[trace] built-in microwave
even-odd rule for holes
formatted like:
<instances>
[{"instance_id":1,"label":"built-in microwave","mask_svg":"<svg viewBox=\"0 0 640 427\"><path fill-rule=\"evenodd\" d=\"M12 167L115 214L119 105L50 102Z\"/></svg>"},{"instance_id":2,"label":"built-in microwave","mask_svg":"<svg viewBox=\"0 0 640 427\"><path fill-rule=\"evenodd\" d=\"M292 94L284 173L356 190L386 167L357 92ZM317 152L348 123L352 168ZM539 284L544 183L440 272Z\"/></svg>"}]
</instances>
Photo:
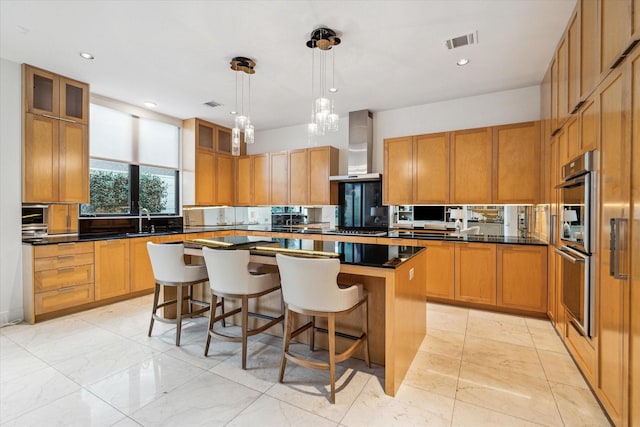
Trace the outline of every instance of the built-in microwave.
<instances>
[{"instance_id":1,"label":"built-in microwave","mask_svg":"<svg viewBox=\"0 0 640 427\"><path fill-rule=\"evenodd\" d=\"M22 238L41 237L48 235L48 205L22 205Z\"/></svg>"}]
</instances>

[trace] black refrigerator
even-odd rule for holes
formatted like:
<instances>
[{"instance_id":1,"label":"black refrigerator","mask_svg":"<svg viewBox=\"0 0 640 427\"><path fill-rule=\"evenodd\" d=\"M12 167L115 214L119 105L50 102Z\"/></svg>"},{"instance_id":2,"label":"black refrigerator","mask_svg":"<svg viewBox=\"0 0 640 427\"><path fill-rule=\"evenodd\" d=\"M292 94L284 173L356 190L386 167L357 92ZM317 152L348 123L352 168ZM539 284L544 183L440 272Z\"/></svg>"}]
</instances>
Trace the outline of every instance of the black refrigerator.
<instances>
[{"instance_id":1,"label":"black refrigerator","mask_svg":"<svg viewBox=\"0 0 640 427\"><path fill-rule=\"evenodd\" d=\"M382 204L382 184L380 180L374 181L352 182L343 182L339 183L339 227L345 229L387 230L389 224L388 217L388 207Z\"/></svg>"}]
</instances>

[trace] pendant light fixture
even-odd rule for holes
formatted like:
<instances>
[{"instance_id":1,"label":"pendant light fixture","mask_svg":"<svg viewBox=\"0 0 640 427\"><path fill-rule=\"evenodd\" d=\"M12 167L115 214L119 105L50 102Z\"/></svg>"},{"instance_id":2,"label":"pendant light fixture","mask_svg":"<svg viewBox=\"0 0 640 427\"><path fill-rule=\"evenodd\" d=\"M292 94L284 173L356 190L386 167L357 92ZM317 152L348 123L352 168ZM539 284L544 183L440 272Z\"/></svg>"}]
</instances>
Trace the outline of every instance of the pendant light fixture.
<instances>
[{"instance_id":1,"label":"pendant light fixture","mask_svg":"<svg viewBox=\"0 0 640 427\"><path fill-rule=\"evenodd\" d=\"M334 108L334 100L327 93L335 94L338 90L335 85L335 52L332 48L340 44L341 40L332 29L322 27L316 29L311 33L310 38L306 43L306 46L312 49L312 73L311 78L312 104L311 119L307 126L309 142L314 143L316 136L321 136L328 132L334 132L339 130L339 117ZM331 68L332 78L331 87L328 89L327 78L327 57L330 50L332 51L331 60ZM316 66L315 53L315 48L318 48L319 56Z\"/></svg>"},{"instance_id":2,"label":"pendant light fixture","mask_svg":"<svg viewBox=\"0 0 640 427\"><path fill-rule=\"evenodd\" d=\"M248 58L239 56L233 58L230 64L232 70L236 71L235 82L235 93L236 97L234 110L230 113L235 116L235 123L232 132L232 155L236 156L240 156L240 140L241 132L244 132L244 139L246 144L251 144L255 143L254 127L251 121L250 115L251 101L251 75L255 74L255 61ZM247 109L245 113L245 74L247 74ZM240 87L238 87L238 74L240 74ZM240 96L240 109L238 109L238 99Z\"/></svg>"}]
</instances>

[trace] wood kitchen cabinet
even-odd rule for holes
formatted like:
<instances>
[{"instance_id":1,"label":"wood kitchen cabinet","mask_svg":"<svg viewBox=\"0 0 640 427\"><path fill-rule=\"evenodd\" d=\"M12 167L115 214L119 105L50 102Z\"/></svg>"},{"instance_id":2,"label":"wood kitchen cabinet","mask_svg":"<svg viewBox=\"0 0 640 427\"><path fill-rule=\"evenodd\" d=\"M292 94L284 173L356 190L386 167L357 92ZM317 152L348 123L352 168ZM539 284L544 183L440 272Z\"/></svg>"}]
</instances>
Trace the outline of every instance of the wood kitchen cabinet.
<instances>
[{"instance_id":1,"label":"wood kitchen cabinet","mask_svg":"<svg viewBox=\"0 0 640 427\"><path fill-rule=\"evenodd\" d=\"M330 177L338 174L339 170L339 150L331 146L324 146L322 147L315 147L307 149L308 153L309 169L308 177L309 183L309 189L308 204L317 206L324 205L338 205L338 183L330 181Z\"/></svg>"},{"instance_id":2,"label":"wood kitchen cabinet","mask_svg":"<svg viewBox=\"0 0 640 427\"><path fill-rule=\"evenodd\" d=\"M459 204L483 204L492 199L492 176L493 172L492 163L492 137L490 128L481 128L451 132L451 154L450 203Z\"/></svg>"},{"instance_id":3,"label":"wood kitchen cabinet","mask_svg":"<svg viewBox=\"0 0 640 427\"><path fill-rule=\"evenodd\" d=\"M413 203L418 204L444 204L449 202L449 181L450 177L449 168L449 133L438 133L418 136L413 137Z\"/></svg>"},{"instance_id":4,"label":"wood kitchen cabinet","mask_svg":"<svg viewBox=\"0 0 640 427\"><path fill-rule=\"evenodd\" d=\"M572 116L565 126L566 130L567 148L567 159L570 160L576 158L580 153L580 145L579 126L580 124L578 120L579 116Z\"/></svg>"},{"instance_id":5,"label":"wood kitchen cabinet","mask_svg":"<svg viewBox=\"0 0 640 427\"><path fill-rule=\"evenodd\" d=\"M79 204L50 204L48 207L48 234L55 234L78 233L78 224Z\"/></svg>"},{"instance_id":6,"label":"wood kitchen cabinet","mask_svg":"<svg viewBox=\"0 0 640 427\"><path fill-rule=\"evenodd\" d=\"M567 44L567 114L573 113L580 102L581 97L580 76L581 73L580 68L580 42L580 25L579 8L576 8L571 18L566 32Z\"/></svg>"},{"instance_id":7,"label":"wood kitchen cabinet","mask_svg":"<svg viewBox=\"0 0 640 427\"><path fill-rule=\"evenodd\" d=\"M542 313L547 313L547 246L519 245L497 245L497 302L498 306Z\"/></svg>"},{"instance_id":8,"label":"wood kitchen cabinet","mask_svg":"<svg viewBox=\"0 0 640 427\"><path fill-rule=\"evenodd\" d=\"M231 155L232 151L232 130L228 128L217 125L216 124L215 129L216 137L215 135L216 147L217 152ZM246 150L246 145L241 139L241 155L244 155Z\"/></svg>"},{"instance_id":9,"label":"wood kitchen cabinet","mask_svg":"<svg viewBox=\"0 0 640 427\"><path fill-rule=\"evenodd\" d=\"M638 15L639 11L633 9L634 1L630 0L601 0L598 1L600 22L600 71L602 76L606 75L609 70L628 47L633 39L633 23L639 18L634 18L634 13Z\"/></svg>"},{"instance_id":10,"label":"wood kitchen cabinet","mask_svg":"<svg viewBox=\"0 0 640 427\"><path fill-rule=\"evenodd\" d=\"M215 195L215 154L208 151L199 149L196 153L195 164L195 204L201 206L206 206L215 205L216 200Z\"/></svg>"},{"instance_id":11,"label":"wood kitchen cabinet","mask_svg":"<svg viewBox=\"0 0 640 427\"><path fill-rule=\"evenodd\" d=\"M555 134L555 132L559 129L558 120L558 67L557 54L553 56L549 69L550 69L550 85L551 91L550 95L551 101L551 117L550 121L551 127L551 135Z\"/></svg>"},{"instance_id":12,"label":"wood kitchen cabinet","mask_svg":"<svg viewBox=\"0 0 640 427\"><path fill-rule=\"evenodd\" d=\"M623 425L627 415L629 362L628 343L629 335L629 297L630 293L628 276L629 270L629 222L631 218L630 193L631 157L631 122L630 118L631 102L627 94L632 93L631 83L632 79L631 62L637 67L638 57L637 50L635 57L628 63L612 72L600 85L598 93L600 109L600 163L599 176L600 211L598 229L599 252L598 281L596 289L598 304L597 326L598 346L597 392L606 410L616 425ZM612 219L620 220L622 227L615 238L616 244L621 250L612 254L610 248ZM618 273L627 277L615 277L609 272L616 269L616 265L610 265L610 258L619 260ZM636 174L639 165L634 165Z\"/></svg>"},{"instance_id":13,"label":"wood kitchen cabinet","mask_svg":"<svg viewBox=\"0 0 640 427\"><path fill-rule=\"evenodd\" d=\"M128 294L130 291L130 264L129 260L130 254L129 239L115 239L94 242L95 262L95 300L98 301Z\"/></svg>"},{"instance_id":14,"label":"wood kitchen cabinet","mask_svg":"<svg viewBox=\"0 0 640 427\"><path fill-rule=\"evenodd\" d=\"M94 301L94 264L93 243L89 242L34 246L30 245L23 245L23 280L24 312L25 320L31 323L55 316L55 312L65 314L68 309L89 304Z\"/></svg>"},{"instance_id":15,"label":"wood kitchen cabinet","mask_svg":"<svg viewBox=\"0 0 640 427\"><path fill-rule=\"evenodd\" d=\"M598 144L599 117L598 102L592 97L585 101L585 102L579 113L580 127L580 138L579 136L580 145L579 154L585 153L585 152L598 149L599 143Z\"/></svg>"},{"instance_id":16,"label":"wood kitchen cabinet","mask_svg":"<svg viewBox=\"0 0 640 427\"><path fill-rule=\"evenodd\" d=\"M25 112L48 117L72 123L87 125L89 113L89 84L73 80L54 73L24 64L23 69Z\"/></svg>"},{"instance_id":17,"label":"wood kitchen cabinet","mask_svg":"<svg viewBox=\"0 0 640 427\"><path fill-rule=\"evenodd\" d=\"M493 194L493 202L504 204L514 203L529 204L539 203L541 199L540 122L536 121L511 125L493 127L494 170L495 174L492 181L494 185Z\"/></svg>"},{"instance_id":18,"label":"wood kitchen cabinet","mask_svg":"<svg viewBox=\"0 0 640 427\"><path fill-rule=\"evenodd\" d=\"M427 260L426 277L427 297L443 298L449 300L455 300L455 247L454 243L433 241L420 241L420 243L427 248Z\"/></svg>"},{"instance_id":19,"label":"wood kitchen cabinet","mask_svg":"<svg viewBox=\"0 0 640 427\"><path fill-rule=\"evenodd\" d=\"M288 154L289 170L288 182L289 190L289 204L296 205L307 205L309 202L309 157L307 149L290 150Z\"/></svg>"},{"instance_id":20,"label":"wood kitchen cabinet","mask_svg":"<svg viewBox=\"0 0 640 427\"><path fill-rule=\"evenodd\" d=\"M488 305L496 305L496 244L474 243L457 243L455 246L455 299L459 301L463 301L483 304Z\"/></svg>"},{"instance_id":21,"label":"wood kitchen cabinet","mask_svg":"<svg viewBox=\"0 0 640 427\"><path fill-rule=\"evenodd\" d=\"M147 242L160 243L162 237L159 236L155 237L149 237L129 239L130 280L130 292L146 291L150 291L154 289L155 285L155 280L150 259L148 254L147 247Z\"/></svg>"},{"instance_id":22,"label":"wood kitchen cabinet","mask_svg":"<svg viewBox=\"0 0 640 427\"><path fill-rule=\"evenodd\" d=\"M393 138L384 140L384 159L383 174L385 178L383 181L383 203L386 205L398 205L411 203L413 199L413 137L407 137Z\"/></svg>"},{"instance_id":23,"label":"wood kitchen cabinet","mask_svg":"<svg viewBox=\"0 0 640 427\"><path fill-rule=\"evenodd\" d=\"M284 151L283 152L271 153L270 156L270 205L287 205L289 201L289 159L288 152Z\"/></svg>"},{"instance_id":24,"label":"wood kitchen cabinet","mask_svg":"<svg viewBox=\"0 0 640 427\"><path fill-rule=\"evenodd\" d=\"M253 156L241 156L235 158L235 182L236 186L235 201L235 206L252 206L253 202L254 183L253 176Z\"/></svg>"},{"instance_id":25,"label":"wood kitchen cabinet","mask_svg":"<svg viewBox=\"0 0 640 427\"><path fill-rule=\"evenodd\" d=\"M580 22L580 51L579 55L580 59L580 98L584 100L593 92L596 87L599 77L600 72L599 65L599 51L600 47L598 27L598 2L593 0L579 0L578 5L578 11Z\"/></svg>"},{"instance_id":26,"label":"wood kitchen cabinet","mask_svg":"<svg viewBox=\"0 0 640 427\"><path fill-rule=\"evenodd\" d=\"M569 58L568 53L568 36L565 34L558 47L556 56L557 66L557 126L561 128L569 115L568 96L568 62Z\"/></svg>"},{"instance_id":27,"label":"wood kitchen cabinet","mask_svg":"<svg viewBox=\"0 0 640 427\"><path fill-rule=\"evenodd\" d=\"M24 131L23 146L23 202L28 203L55 202L66 202L79 203L88 202L89 196L88 180L89 172L88 120L89 102L89 85L24 64L23 69Z\"/></svg>"},{"instance_id":28,"label":"wood kitchen cabinet","mask_svg":"<svg viewBox=\"0 0 640 427\"><path fill-rule=\"evenodd\" d=\"M215 162L215 171L214 175L215 191L215 204L218 205L232 206L234 204L235 194L234 158L230 155L218 153L214 156Z\"/></svg>"}]
</instances>

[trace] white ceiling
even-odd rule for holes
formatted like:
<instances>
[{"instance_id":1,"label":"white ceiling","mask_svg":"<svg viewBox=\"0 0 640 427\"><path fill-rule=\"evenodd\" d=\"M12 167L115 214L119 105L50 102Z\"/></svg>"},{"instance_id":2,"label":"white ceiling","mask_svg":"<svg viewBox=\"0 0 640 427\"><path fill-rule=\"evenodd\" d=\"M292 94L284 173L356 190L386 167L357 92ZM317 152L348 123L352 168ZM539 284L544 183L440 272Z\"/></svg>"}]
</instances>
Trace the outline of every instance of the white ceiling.
<instances>
[{"instance_id":1,"label":"white ceiling","mask_svg":"<svg viewBox=\"0 0 640 427\"><path fill-rule=\"evenodd\" d=\"M252 119L257 131L305 123L309 117L311 102L311 51L305 45L312 30L320 26L327 26L337 31L343 42L336 49L336 84L340 89L335 98L337 112L342 116L353 110L368 109L375 112L539 84L573 8L576 0L500 0L274 1L115 1L0 0L0 57L20 63L27 63L90 83L92 92L138 105L147 100L157 101L156 111L180 118L198 117L230 126L235 98L235 73L228 67L232 56L247 56L257 61L256 73L252 78ZM478 30L479 44L448 50L444 40ZM92 52L96 59L90 62L79 57L79 51ZM471 62L463 68L456 65L458 57L467 57ZM215 109L201 105L212 100L224 105Z\"/></svg>"}]
</instances>

